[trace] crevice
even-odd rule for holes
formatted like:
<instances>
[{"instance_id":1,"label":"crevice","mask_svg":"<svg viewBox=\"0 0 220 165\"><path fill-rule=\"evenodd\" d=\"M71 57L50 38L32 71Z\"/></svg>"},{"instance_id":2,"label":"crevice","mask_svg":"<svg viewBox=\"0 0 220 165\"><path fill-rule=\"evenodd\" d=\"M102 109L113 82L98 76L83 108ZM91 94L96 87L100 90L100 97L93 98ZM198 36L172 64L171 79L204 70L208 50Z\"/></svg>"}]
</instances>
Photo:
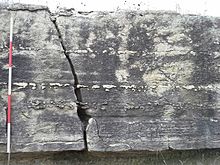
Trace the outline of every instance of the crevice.
<instances>
[{"instance_id":1,"label":"crevice","mask_svg":"<svg viewBox=\"0 0 220 165\"><path fill-rule=\"evenodd\" d=\"M77 113L79 118L82 123L83 127L83 135L85 146L85 150L88 151L87 140L87 135L86 130L88 123L88 122L91 117L91 116L86 113L86 108L84 108L84 105L81 92L81 88L79 86L79 80L77 74L75 70L75 68L69 55L70 54L67 50L66 46L65 46L63 38L59 28L56 22L56 18L52 18L52 14L51 16L51 20L54 25L58 35L63 51L66 58L67 59L70 66L74 81L73 87L74 85L74 91L77 101Z\"/></svg>"}]
</instances>

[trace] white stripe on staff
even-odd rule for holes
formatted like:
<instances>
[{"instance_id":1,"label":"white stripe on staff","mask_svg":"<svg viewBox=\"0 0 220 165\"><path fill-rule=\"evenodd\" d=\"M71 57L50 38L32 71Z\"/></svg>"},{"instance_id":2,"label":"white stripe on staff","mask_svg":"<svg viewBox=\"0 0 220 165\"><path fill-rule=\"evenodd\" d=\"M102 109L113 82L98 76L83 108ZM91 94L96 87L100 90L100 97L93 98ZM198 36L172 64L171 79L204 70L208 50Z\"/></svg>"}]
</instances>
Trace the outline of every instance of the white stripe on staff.
<instances>
[{"instance_id":1,"label":"white stripe on staff","mask_svg":"<svg viewBox=\"0 0 220 165\"><path fill-rule=\"evenodd\" d=\"M10 65L8 69L9 69L8 72L9 70L8 79L8 95L11 95L11 91L12 81L12 68Z\"/></svg>"},{"instance_id":2,"label":"white stripe on staff","mask_svg":"<svg viewBox=\"0 0 220 165\"><path fill-rule=\"evenodd\" d=\"M7 161L10 161L11 145L11 95L12 79L12 46L13 30L13 19L11 15L10 24L10 36L9 53L9 66L8 83L8 104L7 121L7 152L9 155L9 160Z\"/></svg>"},{"instance_id":3,"label":"white stripe on staff","mask_svg":"<svg viewBox=\"0 0 220 165\"><path fill-rule=\"evenodd\" d=\"M13 17L11 15L10 22L10 40L12 43L13 33Z\"/></svg>"}]
</instances>

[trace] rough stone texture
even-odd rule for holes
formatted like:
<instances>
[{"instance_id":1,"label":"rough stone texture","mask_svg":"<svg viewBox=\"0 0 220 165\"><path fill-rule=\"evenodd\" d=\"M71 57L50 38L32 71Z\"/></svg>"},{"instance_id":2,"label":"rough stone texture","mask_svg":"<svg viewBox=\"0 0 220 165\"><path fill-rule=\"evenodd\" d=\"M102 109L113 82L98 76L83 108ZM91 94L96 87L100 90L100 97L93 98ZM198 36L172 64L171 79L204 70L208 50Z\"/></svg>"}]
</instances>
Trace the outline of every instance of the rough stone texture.
<instances>
[{"instance_id":1,"label":"rough stone texture","mask_svg":"<svg viewBox=\"0 0 220 165\"><path fill-rule=\"evenodd\" d=\"M81 87L83 101L88 103L86 112L94 119L90 119L87 129L87 135L88 149L91 151L113 151L136 150L150 150L157 151L171 148L178 149L219 148L219 142L220 138L218 128L219 128L220 86L220 57L220 20L216 18L188 15L180 15L175 13L153 12L119 12L114 13L96 12L85 15L73 14L72 16L62 15L56 21L61 32L64 42L77 71Z\"/></svg>"},{"instance_id":2,"label":"rough stone texture","mask_svg":"<svg viewBox=\"0 0 220 165\"><path fill-rule=\"evenodd\" d=\"M7 62L9 21L10 13L15 16L14 42L13 99L12 140L13 152L26 152L67 150L112 151L143 150L158 151L170 149L184 150L188 149L219 148L220 134L218 130L219 126L220 62L220 19L216 18L188 15L181 15L169 12L146 12L120 11L111 13L103 12L80 13L70 10L52 14L45 7L15 6L9 9L5 7L0 10L1 31L0 56L1 77L0 82L0 110L0 151L5 152L6 137L5 132L5 121L7 102ZM81 125L88 124L85 131Z\"/></svg>"},{"instance_id":3,"label":"rough stone texture","mask_svg":"<svg viewBox=\"0 0 220 165\"><path fill-rule=\"evenodd\" d=\"M82 125L77 114L77 100L75 95L73 86L74 82L72 73L62 48L57 31L53 23L50 19L50 15L46 8L15 5L9 9L0 9L0 29L1 37L0 52L1 52L0 61L1 74L0 85L0 152L6 152L6 124L7 94L7 85L8 71L7 67L8 55L8 38L10 14L14 15L14 31L13 44L14 48L13 59L13 81L12 104L12 152L26 152L68 150L80 150L84 149L84 143Z\"/></svg>"},{"instance_id":4,"label":"rough stone texture","mask_svg":"<svg viewBox=\"0 0 220 165\"><path fill-rule=\"evenodd\" d=\"M193 120L189 119L181 120L177 119L171 120L159 120L147 119L144 117L116 117L118 118L112 117L103 117L101 118L94 118L90 119L89 124L87 130L87 137L89 149L95 151L117 151L140 150L144 150L153 151L173 149L184 150L189 149L212 148L220 148L219 141L219 135L220 133L219 128L220 124L218 120L205 119L201 120L197 119Z\"/></svg>"}]
</instances>

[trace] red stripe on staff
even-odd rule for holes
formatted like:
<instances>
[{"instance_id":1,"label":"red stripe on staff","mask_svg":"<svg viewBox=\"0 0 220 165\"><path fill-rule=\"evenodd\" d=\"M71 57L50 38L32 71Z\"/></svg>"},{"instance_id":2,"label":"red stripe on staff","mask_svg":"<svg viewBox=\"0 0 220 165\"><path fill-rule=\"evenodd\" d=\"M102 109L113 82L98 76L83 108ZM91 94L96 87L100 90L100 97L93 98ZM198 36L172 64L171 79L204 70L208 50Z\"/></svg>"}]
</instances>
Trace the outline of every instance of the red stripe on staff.
<instances>
[{"instance_id":1,"label":"red stripe on staff","mask_svg":"<svg viewBox=\"0 0 220 165\"><path fill-rule=\"evenodd\" d=\"M11 95L8 95L8 106L7 119L7 123L11 123Z\"/></svg>"},{"instance_id":2,"label":"red stripe on staff","mask_svg":"<svg viewBox=\"0 0 220 165\"><path fill-rule=\"evenodd\" d=\"M10 37L9 54L9 67L8 84L8 104L7 121L7 153L9 154L8 157L8 164L10 160L11 146L11 95L12 79L12 46L13 30L13 19L11 16L10 23Z\"/></svg>"}]
</instances>

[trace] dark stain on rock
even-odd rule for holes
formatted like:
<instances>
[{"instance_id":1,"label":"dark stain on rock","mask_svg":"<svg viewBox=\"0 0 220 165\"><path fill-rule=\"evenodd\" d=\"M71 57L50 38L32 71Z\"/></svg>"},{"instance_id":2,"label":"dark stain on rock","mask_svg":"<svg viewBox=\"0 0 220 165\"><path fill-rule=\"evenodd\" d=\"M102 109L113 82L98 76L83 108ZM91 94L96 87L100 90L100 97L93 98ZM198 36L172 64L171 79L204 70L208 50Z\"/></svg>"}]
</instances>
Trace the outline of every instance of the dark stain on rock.
<instances>
[{"instance_id":1,"label":"dark stain on rock","mask_svg":"<svg viewBox=\"0 0 220 165\"><path fill-rule=\"evenodd\" d=\"M192 59L194 63L194 69L192 75L190 79L190 83L196 86L201 85L205 86L211 84L215 84L220 82L220 77L218 65L218 61L214 57L214 53L215 51L219 52L220 47L215 41L220 39L220 36L215 36L217 35L213 32L218 29L216 29L213 22L210 18L204 17L192 17L188 25L191 30L189 34L191 38L192 42L192 48L195 54ZM193 113L197 114L197 116L206 117L214 117L216 110L215 105L217 97L217 92L206 89L204 89L193 93L191 97L193 98L192 103L195 103L190 107L194 109Z\"/></svg>"},{"instance_id":2,"label":"dark stain on rock","mask_svg":"<svg viewBox=\"0 0 220 165\"><path fill-rule=\"evenodd\" d=\"M65 32L71 27L69 25L65 25Z\"/></svg>"},{"instance_id":3,"label":"dark stain on rock","mask_svg":"<svg viewBox=\"0 0 220 165\"><path fill-rule=\"evenodd\" d=\"M140 52L138 52L134 55L129 57L128 60L129 62L127 67L129 68L129 74L131 75L129 79L129 81L134 82L136 84L143 84L143 78L142 78L145 73L150 71L153 70L158 67L158 65L157 61L153 55L147 54L144 55ZM140 62L139 63L140 66L137 65L136 62ZM132 66L134 67L131 67Z\"/></svg>"},{"instance_id":4,"label":"dark stain on rock","mask_svg":"<svg viewBox=\"0 0 220 165\"><path fill-rule=\"evenodd\" d=\"M190 33L191 38L193 43L192 42L193 51L197 53L196 54L193 60L195 65L194 72L191 80L193 84L200 85L204 85L212 83L219 83L220 81L220 76L217 65L217 61L215 61L213 52L217 51L218 53L220 50L220 45L215 42L216 38L216 36L214 37L210 30L214 30L214 26L213 22L209 19L205 17L202 17L194 22L191 26L192 26L192 30ZM218 39L220 39L220 36L217 36Z\"/></svg>"},{"instance_id":5,"label":"dark stain on rock","mask_svg":"<svg viewBox=\"0 0 220 165\"><path fill-rule=\"evenodd\" d=\"M13 38L13 47L17 50L22 50L22 48L26 48L31 47L31 40L29 40L25 38L23 38L19 35L15 34Z\"/></svg>"},{"instance_id":6,"label":"dark stain on rock","mask_svg":"<svg viewBox=\"0 0 220 165\"><path fill-rule=\"evenodd\" d=\"M94 25L96 26L93 26L91 30L92 30L92 31L95 35L97 40L105 39L106 37L107 31L106 27L105 29L103 24L103 26L98 25Z\"/></svg>"},{"instance_id":7,"label":"dark stain on rock","mask_svg":"<svg viewBox=\"0 0 220 165\"><path fill-rule=\"evenodd\" d=\"M26 19L24 23L26 28L26 31L30 31L28 32L32 31L30 29L31 27L34 23L34 19L28 18L30 19ZM24 29L24 28L25 27L21 28Z\"/></svg>"},{"instance_id":8,"label":"dark stain on rock","mask_svg":"<svg viewBox=\"0 0 220 165\"><path fill-rule=\"evenodd\" d=\"M118 56L111 56L106 53L103 54L97 54L95 58L87 58L84 63L83 70L87 73L85 77L82 78L84 79L83 81L87 83L94 81L98 84L98 82L103 80L103 76L105 80L105 83L115 83L116 79L115 75L115 71L119 64L119 60ZM94 73L95 74L92 74L90 73ZM89 57L89 54L88 55ZM101 66L103 67L100 67Z\"/></svg>"},{"instance_id":9,"label":"dark stain on rock","mask_svg":"<svg viewBox=\"0 0 220 165\"><path fill-rule=\"evenodd\" d=\"M80 38L79 42L78 40L79 49L86 49L86 44L90 34L90 23L88 22L82 22L80 25L80 30L79 32Z\"/></svg>"},{"instance_id":10,"label":"dark stain on rock","mask_svg":"<svg viewBox=\"0 0 220 165\"><path fill-rule=\"evenodd\" d=\"M95 53L100 55L103 54L108 54L113 51L117 52L119 48L120 42L120 38L109 38L105 39L97 39L93 40L94 45L93 43L90 47L93 51Z\"/></svg>"},{"instance_id":11,"label":"dark stain on rock","mask_svg":"<svg viewBox=\"0 0 220 165\"><path fill-rule=\"evenodd\" d=\"M109 21L105 23L106 28L110 31L116 36L118 35L120 26L119 25L119 24L112 20L109 20Z\"/></svg>"},{"instance_id":12,"label":"dark stain on rock","mask_svg":"<svg viewBox=\"0 0 220 165\"><path fill-rule=\"evenodd\" d=\"M84 68L87 71L93 72L97 72L100 74L96 76L95 77L96 81L103 78L98 76L105 76L105 81L110 82L115 81L116 77L115 76L115 70L118 66L120 61L118 56L116 56L117 53L121 42L121 38L117 36L114 36L110 38L106 38L108 31L106 24L101 27L97 25L96 25L92 27L90 27L92 31L89 31L94 33L96 38L91 42L90 48L93 52L93 54L97 57L93 58L90 58L85 62L89 64L84 66ZM90 73L86 77L86 79L90 77ZM99 66L104 66L102 67Z\"/></svg>"},{"instance_id":13,"label":"dark stain on rock","mask_svg":"<svg viewBox=\"0 0 220 165\"><path fill-rule=\"evenodd\" d=\"M7 82L8 80L8 69L4 67L8 64L8 58L2 58L0 62L1 74L1 82ZM4 68L6 69L3 69Z\"/></svg>"},{"instance_id":14,"label":"dark stain on rock","mask_svg":"<svg viewBox=\"0 0 220 165\"><path fill-rule=\"evenodd\" d=\"M63 37L63 41L65 44L66 50L70 50L74 47L69 44L67 43L71 43L71 36L69 35L69 31L71 27L69 26L71 25L65 25L64 36L61 37ZM72 27L75 28L75 26Z\"/></svg>"},{"instance_id":15,"label":"dark stain on rock","mask_svg":"<svg viewBox=\"0 0 220 165\"><path fill-rule=\"evenodd\" d=\"M201 114L201 117L214 117L215 115L215 104L217 97L217 93L215 91L207 90L201 90L199 95L200 101L197 105L199 105L199 110L198 114Z\"/></svg>"},{"instance_id":16,"label":"dark stain on rock","mask_svg":"<svg viewBox=\"0 0 220 165\"><path fill-rule=\"evenodd\" d=\"M47 41L51 42L53 34L54 35L56 35L56 32L53 30L55 29L49 28L47 33L48 35L48 37L44 40Z\"/></svg>"},{"instance_id":17,"label":"dark stain on rock","mask_svg":"<svg viewBox=\"0 0 220 165\"><path fill-rule=\"evenodd\" d=\"M129 31L127 42L127 49L133 51L139 51L144 52L142 51L151 52L153 50L154 46L153 38L152 34L148 33L148 31L144 28L140 27L140 25L133 25L133 26Z\"/></svg>"},{"instance_id":18,"label":"dark stain on rock","mask_svg":"<svg viewBox=\"0 0 220 165\"><path fill-rule=\"evenodd\" d=\"M22 22L23 22L23 24L19 24L18 26L18 30L17 34L22 34L23 32L30 33L31 31L31 27L34 23L34 19L30 18L22 19L24 18L19 17L19 21Z\"/></svg>"},{"instance_id":19,"label":"dark stain on rock","mask_svg":"<svg viewBox=\"0 0 220 165\"><path fill-rule=\"evenodd\" d=\"M31 72L34 70L36 70L32 67L31 63L32 65L32 59L18 54L15 55L17 56L13 56L13 67L14 65L13 74L13 80L19 82L28 82L28 80L31 81L33 76ZM8 71L6 69L4 76L5 78L5 80L8 75ZM4 60L7 61L7 60L8 59Z\"/></svg>"},{"instance_id":20,"label":"dark stain on rock","mask_svg":"<svg viewBox=\"0 0 220 165\"><path fill-rule=\"evenodd\" d=\"M70 25L63 25L64 27L64 33L63 38L64 36L63 40L65 38L64 42L67 42L68 37L66 36L69 36L68 32L69 34ZM69 45L66 45L66 49L67 47Z\"/></svg>"},{"instance_id":21,"label":"dark stain on rock","mask_svg":"<svg viewBox=\"0 0 220 165\"><path fill-rule=\"evenodd\" d=\"M129 74L132 80L130 81L133 82L136 84L143 84L143 80L142 77L145 72L144 68L143 70L140 70L140 68L131 68L133 69L129 69Z\"/></svg>"},{"instance_id":22,"label":"dark stain on rock","mask_svg":"<svg viewBox=\"0 0 220 165\"><path fill-rule=\"evenodd\" d=\"M104 54L108 54L113 51L117 52L119 48L121 40L121 38L116 36L110 38L106 38L108 32L107 25L104 24L103 27L99 26L96 26L92 27L92 29L96 37L92 42L93 43L90 47L93 51L96 54L100 55ZM116 30L117 32L118 30L118 26ZM112 29L111 30L112 32Z\"/></svg>"},{"instance_id":23,"label":"dark stain on rock","mask_svg":"<svg viewBox=\"0 0 220 165\"><path fill-rule=\"evenodd\" d=\"M200 85L205 85L215 83L219 83L220 81L220 77L218 69L218 67L216 67L215 62L213 59L213 55L212 52L200 52L196 55L198 56L195 56L194 61L195 66L194 71L192 78L192 82L195 84Z\"/></svg>"}]
</instances>

